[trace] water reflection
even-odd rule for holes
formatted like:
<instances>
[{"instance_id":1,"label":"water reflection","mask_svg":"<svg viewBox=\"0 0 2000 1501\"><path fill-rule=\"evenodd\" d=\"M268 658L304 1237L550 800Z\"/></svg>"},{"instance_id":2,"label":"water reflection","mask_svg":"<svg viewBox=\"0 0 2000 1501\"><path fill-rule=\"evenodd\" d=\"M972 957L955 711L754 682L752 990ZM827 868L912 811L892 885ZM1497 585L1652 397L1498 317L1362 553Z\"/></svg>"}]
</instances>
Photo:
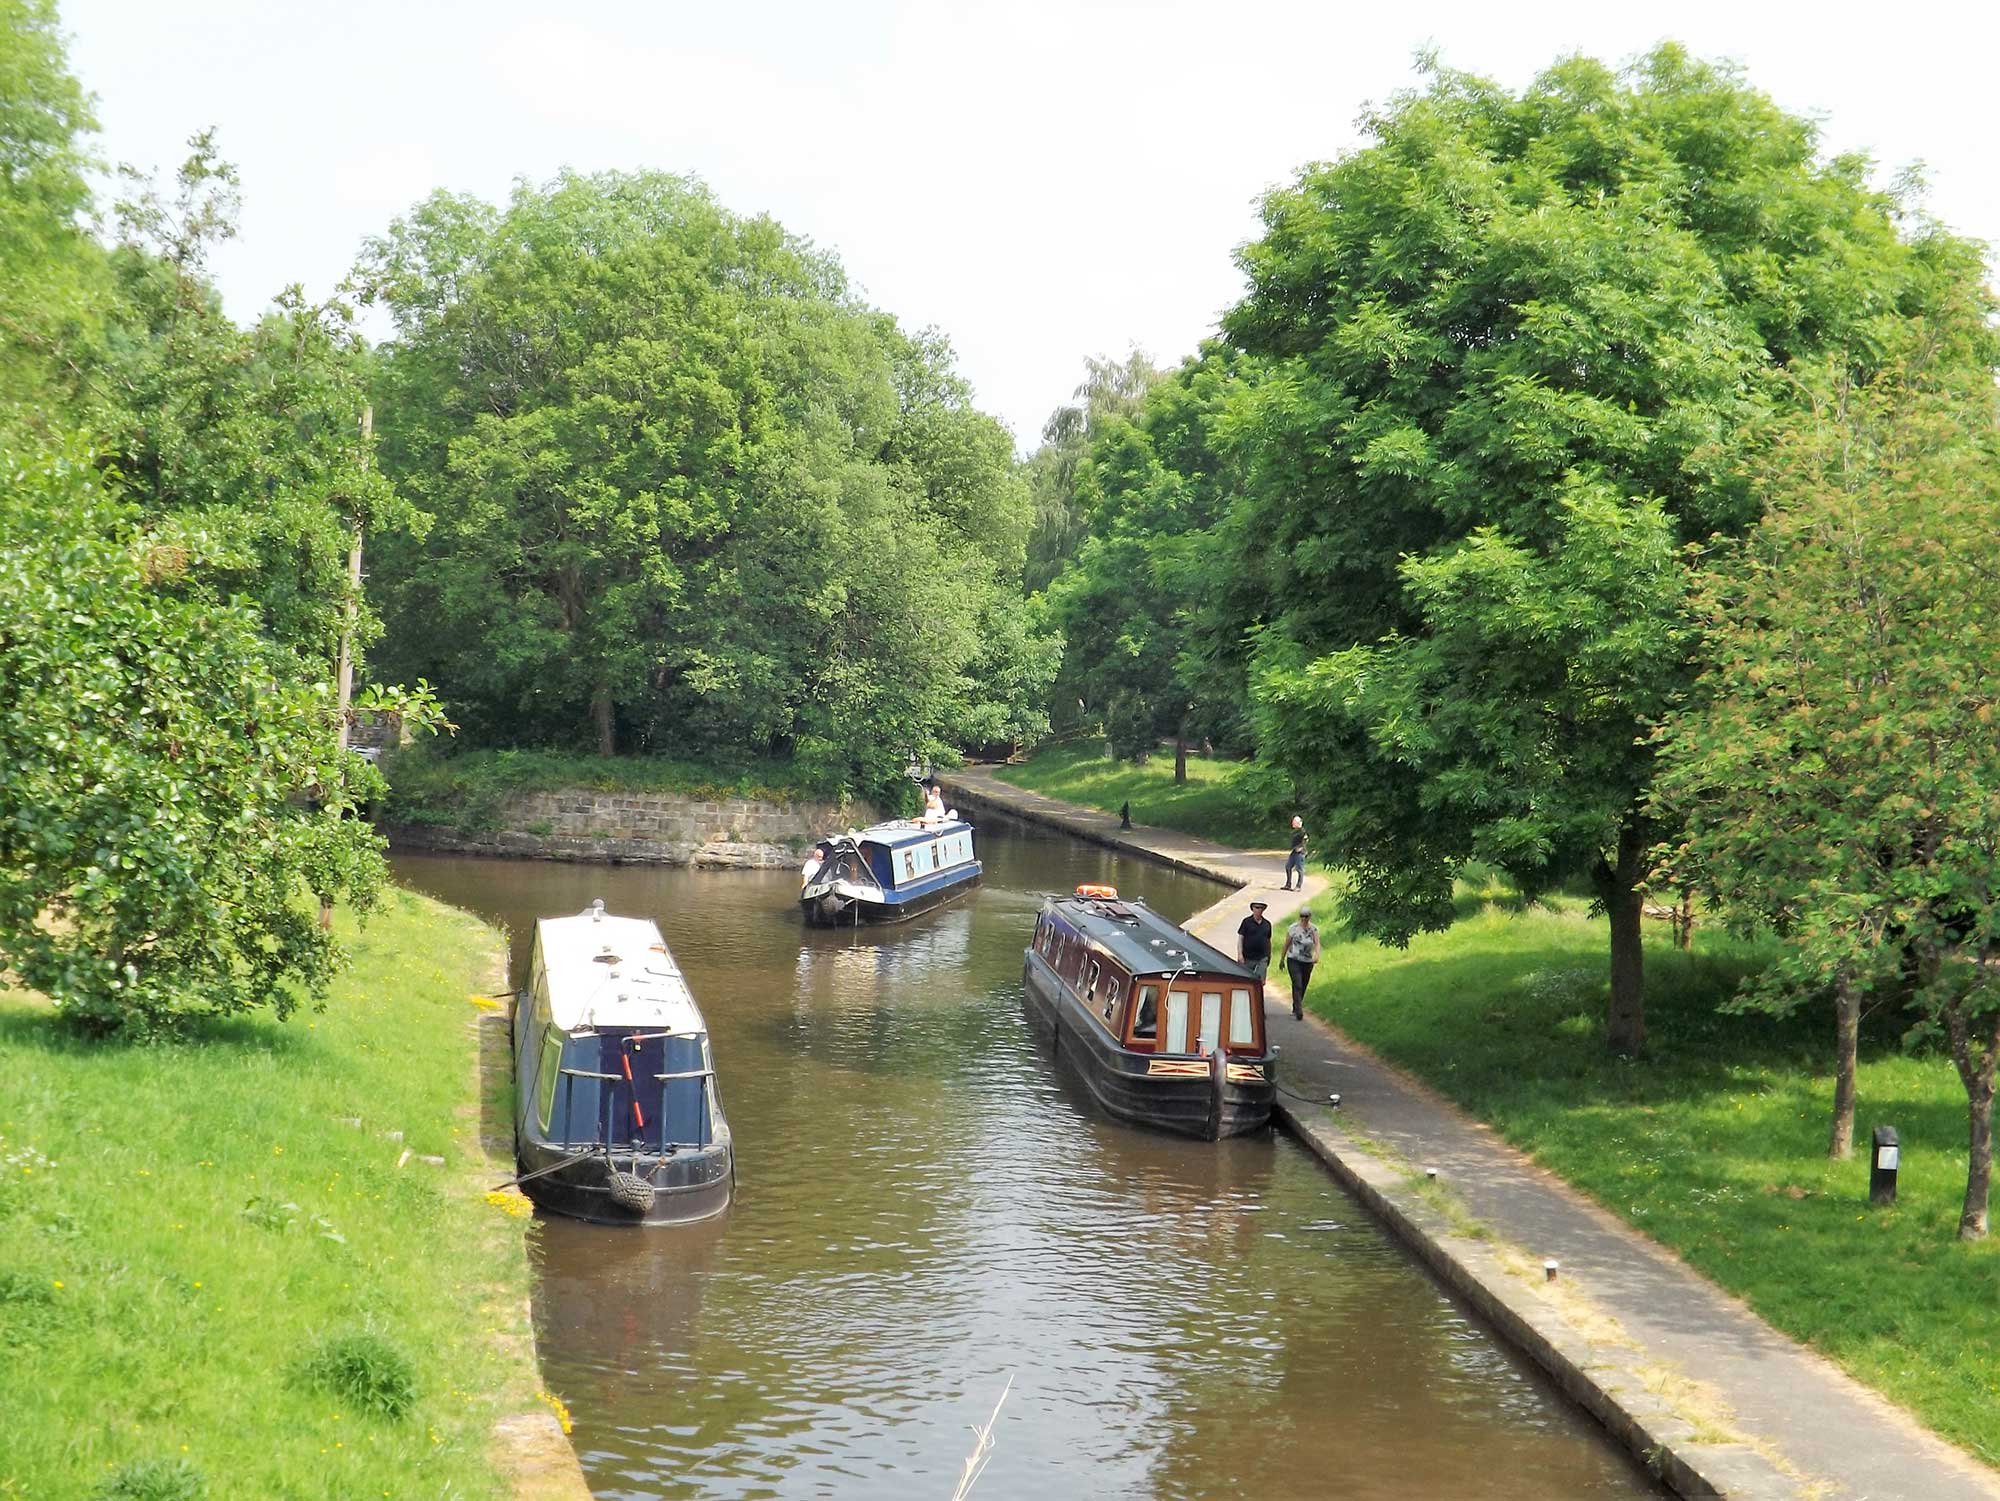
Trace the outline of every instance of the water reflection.
<instances>
[{"instance_id":1,"label":"water reflection","mask_svg":"<svg viewBox=\"0 0 2000 1501\"><path fill-rule=\"evenodd\" d=\"M987 883L958 905L898 928L826 932L801 927L792 877L399 857L404 880L510 924L519 962L534 915L579 909L591 899L659 921L707 1014L739 1153L736 1205L717 1225L632 1234L550 1221L536 1227L537 1321L547 1382L576 1413L576 1442L598 1497L948 1496L969 1443L1011 1373L1016 1377L979 1496L1600 1497L1650 1494L1642 1478L1428 1280L1298 1148L1275 1136L1201 1145L1137 1132L1095 1116L1078 1082L1052 1069L1021 1014L1020 956L1042 889L1108 881L1178 917L1212 900L1215 887L1061 838L983 828Z\"/></svg>"}]
</instances>

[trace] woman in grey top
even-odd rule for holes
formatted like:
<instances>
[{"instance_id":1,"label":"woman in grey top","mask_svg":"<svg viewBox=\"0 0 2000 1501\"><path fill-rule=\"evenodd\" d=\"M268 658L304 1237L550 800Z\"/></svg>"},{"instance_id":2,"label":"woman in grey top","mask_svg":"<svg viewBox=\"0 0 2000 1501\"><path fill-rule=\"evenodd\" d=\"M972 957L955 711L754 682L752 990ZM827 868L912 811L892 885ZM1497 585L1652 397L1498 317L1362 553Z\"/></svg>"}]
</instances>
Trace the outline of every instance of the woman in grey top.
<instances>
[{"instance_id":1,"label":"woman in grey top","mask_svg":"<svg viewBox=\"0 0 2000 1501\"><path fill-rule=\"evenodd\" d=\"M1320 956L1321 946L1320 932L1313 923L1311 910L1305 907L1287 931L1284 954L1292 992L1294 1019L1302 1019L1304 999L1313 970Z\"/></svg>"}]
</instances>

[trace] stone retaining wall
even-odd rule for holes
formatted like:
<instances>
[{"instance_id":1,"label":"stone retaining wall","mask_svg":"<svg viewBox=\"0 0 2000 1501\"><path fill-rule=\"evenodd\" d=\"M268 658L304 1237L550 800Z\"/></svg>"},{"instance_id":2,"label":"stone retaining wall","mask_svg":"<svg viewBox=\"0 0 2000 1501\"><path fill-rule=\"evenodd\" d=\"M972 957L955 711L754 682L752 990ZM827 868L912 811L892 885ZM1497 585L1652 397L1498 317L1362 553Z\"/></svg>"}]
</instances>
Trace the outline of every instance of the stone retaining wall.
<instances>
[{"instance_id":1,"label":"stone retaining wall","mask_svg":"<svg viewBox=\"0 0 2000 1501\"><path fill-rule=\"evenodd\" d=\"M497 830L469 831L426 825L384 825L393 847L525 858L750 869L789 868L799 864L807 847L827 832L876 823L880 815L864 802L803 801L788 803L741 798L702 799L674 794L564 789L512 795L502 803Z\"/></svg>"}]
</instances>

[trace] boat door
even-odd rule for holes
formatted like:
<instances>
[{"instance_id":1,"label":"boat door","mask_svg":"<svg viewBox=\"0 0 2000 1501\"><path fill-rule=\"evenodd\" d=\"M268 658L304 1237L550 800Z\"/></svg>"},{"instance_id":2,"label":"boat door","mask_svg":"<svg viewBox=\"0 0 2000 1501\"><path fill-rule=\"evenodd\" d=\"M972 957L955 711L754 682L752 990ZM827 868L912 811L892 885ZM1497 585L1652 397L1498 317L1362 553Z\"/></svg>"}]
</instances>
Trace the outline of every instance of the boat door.
<instances>
[{"instance_id":1,"label":"boat door","mask_svg":"<svg viewBox=\"0 0 2000 1501\"><path fill-rule=\"evenodd\" d=\"M1203 991L1200 995L1198 1042L1198 1051L1206 1054L1214 1051L1221 1041L1222 996L1220 991Z\"/></svg>"},{"instance_id":2,"label":"boat door","mask_svg":"<svg viewBox=\"0 0 2000 1501\"><path fill-rule=\"evenodd\" d=\"M1220 991L1191 991L1175 989L1167 997L1167 1032L1165 1052L1182 1054L1213 1051L1220 1041L1223 1011L1223 997Z\"/></svg>"}]
</instances>

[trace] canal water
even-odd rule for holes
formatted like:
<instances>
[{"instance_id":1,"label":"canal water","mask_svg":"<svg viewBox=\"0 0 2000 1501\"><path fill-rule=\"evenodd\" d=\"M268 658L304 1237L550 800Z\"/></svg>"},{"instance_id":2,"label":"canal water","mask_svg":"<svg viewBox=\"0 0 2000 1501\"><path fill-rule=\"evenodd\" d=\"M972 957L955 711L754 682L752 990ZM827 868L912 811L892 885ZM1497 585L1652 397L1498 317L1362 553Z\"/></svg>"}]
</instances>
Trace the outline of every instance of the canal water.
<instances>
[{"instance_id":1,"label":"canal water","mask_svg":"<svg viewBox=\"0 0 2000 1501\"><path fill-rule=\"evenodd\" d=\"M1179 919L1214 901L1220 888L1056 835L992 824L979 833L988 878L973 897L901 927L828 933L799 924L792 873L716 873L398 854L400 880L508 926L518 979L534 917L579 911L592 901L657 920L704 1009L738 1153L738 1196L726 1217L699 1227L628 1232L546 1218L534 1227L535 1315L545 1383L574 1413L574 1441L596 1498L950 1498L966 1454L1012 1378L977 1498L1565 1498L1656 1495L1643 1474L1431 1280L1298 1146L1280 1134L1207 1145L1155 1136L1096 1117L1079 1082L1052 1070L1022 1011L1021 957L1043 892L1105 881Z\"/></svg>"}]
</instances>

